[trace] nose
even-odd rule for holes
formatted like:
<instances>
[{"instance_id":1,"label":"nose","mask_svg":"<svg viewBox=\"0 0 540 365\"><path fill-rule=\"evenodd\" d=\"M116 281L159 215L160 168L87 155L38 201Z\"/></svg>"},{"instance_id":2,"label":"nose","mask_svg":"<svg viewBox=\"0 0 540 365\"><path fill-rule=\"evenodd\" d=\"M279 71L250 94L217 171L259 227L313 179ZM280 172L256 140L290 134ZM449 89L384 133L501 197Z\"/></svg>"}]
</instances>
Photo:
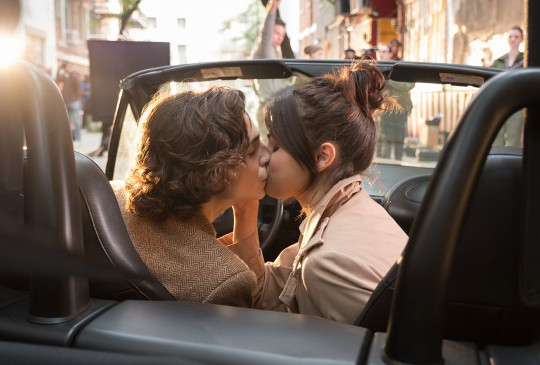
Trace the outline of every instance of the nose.
<instances>
[{"instance_id":1,"label":"nose","mask_svg":"<svg viewBox=\"0 0 540 365\"><path fill-rule=\"evenodd\" d=\"M269 148L266 145L262 144L261 147L262 148L261 157L259 162L261 167L265 167L267 166L269 162L271 157L271 153Z\"/></svg>"}]
</instances>

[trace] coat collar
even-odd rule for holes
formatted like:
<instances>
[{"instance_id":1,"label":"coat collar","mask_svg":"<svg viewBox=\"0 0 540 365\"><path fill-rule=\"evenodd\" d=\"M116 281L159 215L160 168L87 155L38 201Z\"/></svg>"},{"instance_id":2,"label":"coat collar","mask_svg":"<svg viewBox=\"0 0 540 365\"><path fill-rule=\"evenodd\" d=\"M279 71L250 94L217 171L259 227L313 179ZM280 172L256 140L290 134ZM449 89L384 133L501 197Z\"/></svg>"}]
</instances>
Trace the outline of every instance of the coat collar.
<instances>
[{"instance_id":1,"label":"coat collar","mask_svg":"<svg viewBox=\"0 0 540 365\"><path fill-rule=\"evenodd\" d=\"M316 206L309 216L302 222L300 227L301 235L299 245L299 250L295 258L292 266L292 270L282 291L279 298L292 312L298 313L298 307L296 299L296 291L298 279L299 265L304 259L310 250L315 247L324 244L323 232L330 219L329 217L341 206L345 203L355 194L361 190L361 178L359 174L355 176L342 180L332 187Z\"/></svg>"},{"instance_id":2,"label":"coat collar","mask_svg":"<svg viewBox=\"0 0 540 365\"><path fill-rule=\"evenodd\" d=\"M316 205L311 214L300 224L300 230L302 237L300 244L300 249L306 249L305 245L308 243L315 233L320 223L323 219L332 215L337 209L351 198L356 193L361 190L361 186L362 180L360 175L354 175L354 176L344 179L335 184Z\"/></svg>"}]
</instances>

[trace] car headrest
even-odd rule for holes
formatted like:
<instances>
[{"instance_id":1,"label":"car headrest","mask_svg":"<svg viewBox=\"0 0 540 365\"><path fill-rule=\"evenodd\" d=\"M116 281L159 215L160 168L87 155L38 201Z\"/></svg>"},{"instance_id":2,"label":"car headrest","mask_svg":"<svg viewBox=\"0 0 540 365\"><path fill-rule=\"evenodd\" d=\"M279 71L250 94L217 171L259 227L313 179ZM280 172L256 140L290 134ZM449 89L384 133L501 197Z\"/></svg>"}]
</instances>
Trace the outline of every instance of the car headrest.
<instances>
[{"instance_id":1,"label":"car headrest","mask_svg":"<svg viewBox=\"0 0 540 365\"><path fill-rule=\"evenodd\" d=\"M100 168L88 157L77 152L75 157L80 191L83 222L83 230L85 253L89 258L105 264L108 264L125 272L132 273L142 278L136 281L131 279L112 281L106 281L90 280L91 296L117 300L130 299L173 300L175 299L151 273L138 254L132 243L124 223L117 201L110 183Z\"/></svg>"}]
</instances>

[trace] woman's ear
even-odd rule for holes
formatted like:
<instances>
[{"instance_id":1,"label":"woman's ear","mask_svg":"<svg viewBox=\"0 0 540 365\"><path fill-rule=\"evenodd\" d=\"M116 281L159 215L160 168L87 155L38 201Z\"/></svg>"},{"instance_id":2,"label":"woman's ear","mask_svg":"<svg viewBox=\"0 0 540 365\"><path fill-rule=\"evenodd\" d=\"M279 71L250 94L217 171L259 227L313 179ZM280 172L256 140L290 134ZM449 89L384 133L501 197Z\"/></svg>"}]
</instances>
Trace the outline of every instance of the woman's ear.
<instances>
[{"instance_id":1,"label":"woman's ear","mask_svg":"<svg viewBox=\"0 0 540 365\"><path fill-rule=\"evenodd\" d=\"M335 145L329 142L324 142L319 148L315 157L315 160L318 172L322 172L327 168L332 165L336 157L336 150Z\"/></svg>"}]
</instances>

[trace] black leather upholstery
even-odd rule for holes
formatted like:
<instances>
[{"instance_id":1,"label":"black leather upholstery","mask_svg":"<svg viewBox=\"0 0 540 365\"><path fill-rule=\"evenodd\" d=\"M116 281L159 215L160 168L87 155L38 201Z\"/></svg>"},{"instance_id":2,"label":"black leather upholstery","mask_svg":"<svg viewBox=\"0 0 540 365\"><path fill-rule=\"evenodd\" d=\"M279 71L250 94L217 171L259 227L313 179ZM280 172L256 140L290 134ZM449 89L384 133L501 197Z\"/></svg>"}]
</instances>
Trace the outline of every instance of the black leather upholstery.
<instances>
[{"instance_id":1,"label":"black leather upholstery","mask_svg":"<svg viewBox=\"0 0 540 365\"><path fill-rule=\"evenodd\" d=\"M76 153L76 163L81 201L85 255L91 259L104 264L112 266L128 273L133 273L141 277L146 277L151 279L107 281L90 280L90 288L92 297L97 298L121 300L128 299L174 300L173 296L168 292L158 280L154 278L135 250L123 221L121 213L116 198L108 180L100 168L91 160L80 153Z\"/></svg>"},{"instance_id":2,"label":"black leather upholstery","mask_svg":"<svg viewBox=\"0 0 540 365\"><path fill-rule=\"evenodd\" d=\"M422 175L418 176L409 177L401 181L391 188L382 200L381 204L401 227L405 232L409 232L411 228L430 181L432 175Z\"/></svg>"},{"instance_id":3,"label":"black leather upholstery","mask_svg":"<svg viewBox=\"0 0 540 365\"><path fill-rule=\"evenodd\" d=\"M466 222L455 256L450 282L446 313L444 338L471 341L481 346L488 344L502 344L506 345L527 344L534 340L534 334L540 324L539 312L524 305L519 296L520 274L520 237L522 178L522 161L521 150L508 148L504 149L498 148L492 150L486 161ZM355 324L377 331L386 331L390 309L398 268L397 263L391 269L376 289ZM411 202L402 195L413 189L421 189L427 182L426 177L420 176L415 180L408 180L392 191L401 196L388 196L387 203L389 208L399 211L410 209L401 217L411 217ZM404 208L391 206L395 204L402 204L406 201Z\"/></svg>"}]
</instances>

